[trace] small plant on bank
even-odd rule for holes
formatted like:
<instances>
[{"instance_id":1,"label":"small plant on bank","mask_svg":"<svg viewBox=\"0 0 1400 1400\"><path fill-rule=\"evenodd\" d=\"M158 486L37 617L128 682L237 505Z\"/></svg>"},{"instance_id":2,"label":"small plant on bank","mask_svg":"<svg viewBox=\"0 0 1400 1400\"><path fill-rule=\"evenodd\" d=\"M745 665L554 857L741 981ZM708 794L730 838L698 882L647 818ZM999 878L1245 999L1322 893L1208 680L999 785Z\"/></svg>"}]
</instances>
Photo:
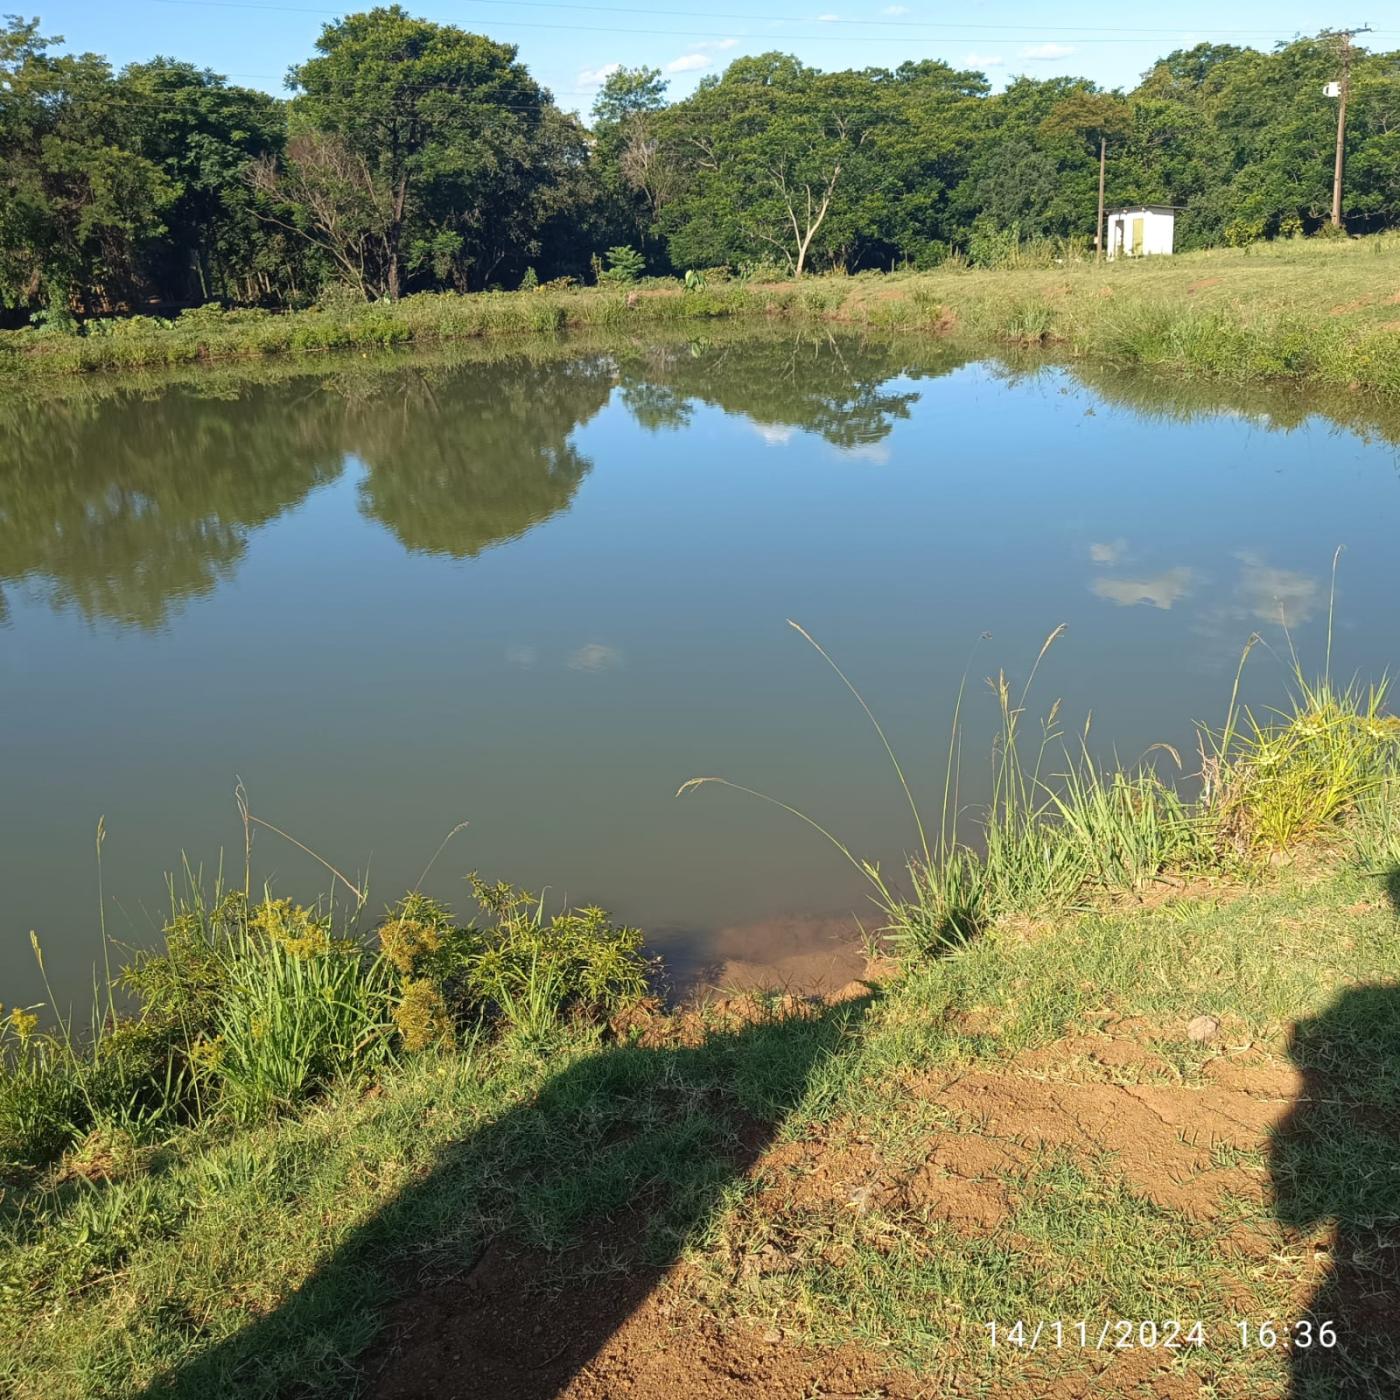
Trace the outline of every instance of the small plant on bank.
<instances>
[{"instance_id":1,"label":"small plant on bank","mask_svg":"<svg viewBox=\"0 0 1400 1400\"><path fill-rule=\"evenodd\" d=\"M333 280L326 283L317 294L315 302L315 310L331 314L361 311L367 305L367 299L363 290L340 280Z\"/></svg>"},{"instance_id":2,"label":"small plant on bank","mask_svg":"<svg viewBox=\"0 0 1400 1400\"><path fill-rule=\"evenodd\" d=\"M1400 717L1387 713L1388 679L1364 688L1357 681L1340 688L1332 680L1331 663L1337 568L1343 551L1339 547L1333 557L1325 659L1320 679L1306 677L1289 635L1291 689L1287 708L1269 711L1263 720L1238 703L1240 680L1259 635L1252 636L1242 653L1223 730L1201 730L1203 805L1213 826L1216 844L1241 855L1277 853L1355 816L1363 829L1387 813L1400 763Z\"/></svg>"},{"instance_id":3,"label":"small plant on bank","mask_svg":"<svg viewBox=\"0 0 1400 1400\"><path fill-rule=\"evenodd\" d=\"M1307 682L1295 658L1292 708L1263 721L1237 708L1239 673L1223 732L1201 729L1202 766L1198 797L1187 798L1158 772L1154 753L1162 753L1180 773L1180 754L1158 743L1133 767L1099 764L1089 750L1087 725L1074 755L1058 727L1059 701L1052 705L1035 741L1021 733L1030 691L1041 662L1065 629L1051 631L1017 694L1002 671L992 682L1001 722L992 757L991 795L969 839L962 835L960 719L967 685L965 675L955 704L939 833L933 842L893 748L867 702L825 649L797 623L790 623L824 658L859 703L880 739L913 817L917 844L906 861L907 889L900 892L875 864L858 858L846 843L808 815L773 797L718 777L691 778L680 794L711 783L734 788L788 811L825 837L867 880L891 942L909 952L930 953L965 942L1007 915L1035 917L1084 909L1106 893L1143 891L1153 882L1180 872L1229 872L1350 821L1359 858L1400 887L1400 813L1400 718L1385 712L1386 686L1335 688L1330 678L1330 619L1328 657L1321 681Z\"/></svg>"},{"instance_id":4,"label":"small plant on bank","mask_svg":"<svg viewBox=\"0 0 1400 1400\"><path fill-rule=\"evenodd\" d=\"M1247 711L1235 719L1213 743L1205 758L1209 800L1221 841L1242 851L1277 852L1332 827L1390 782L1400 761L1400 719L1385 712L1386 686L1335 688L1328 678L1312 684L1299 678L1291 707L1261 719Z\"/></svg>"},{"instance_id":5,"label":"small plant on bank","mask_svg":"<svg viewBox=\"0 0 1400 1400\"><path fill-rule=\"evenodd\" d=\"M39 1169L91 1141L153 1142L180 1124L218 1115L248 1125L290 1111L339 1083L373 1076L398 1055L451 1046L483 1034L510 1034L537 1041L568 1020L599 1021L645 995L649 968L639 931L616 925L595 906L547 915L541 901L508 884L488 884L473 876L473 888L487 920L460 927L446 907L415 891L399 902L379 927L376 950L341 927L332 908L220 889L207 901L195 883L173 903L161 948L138 952L100 995L92 1032L80 1041L65 1024L43 1025L40 1008L16 1008L0 1017L0 1175ZM118 991L134 1010L118 1015Z\"/></svg>"},{"instance_id":6,"label":"small plant on bank","mask_svg":"<svg viewBox=\"0 0 1400 1400\"><path fill-rule=\"evenodd\" d=\"M1368 789L1360 799L1350 833L1355 861L1364 872L1385 881L1387 895L1396 907L1400 909L1400 771L1393 766L1378 783Z\"/></svg>"},{"instance_id":7,"label":"small plant on bank","mask_svg":"<svg viewBox=\"0 0 1400 1400\"><path fill-rule=\"evenodd\" d=\"M472 890L480 905L496 922L479 933L466 965L466 985L479 1010L531 1036L544 1033L566 1013L599 1020L644 997L647 986L647 963L641 951L643 938L638 929L614 925L605 911L593 905L546 917L542 901L506 883L488 884L473 875Z\"/></svg>"},{"instance_id":8,"label":"small plant on bank","mask_svg":"<svg viewBox=\"0 0 1400 1400\"><path fill-rule=\"evenodd\" d=\"M598 281L602 283L625 284L637 281L645 272L645 258L641 253L627 245L618 245L608 249L605 255L607 267L598 273Z\"/></svg>"},{"instance_id":9,"label":"small plant on bank","mask_svg":"<svg viewBox=\"0 0 1400 1400\"><path fill-rule=\"evenodd\" d=\"M333 936L331 917L283 899L266 899L252 912L225 961L222 992L207 1040L200 1041L196 1057L217 1086L220 1100L237 1120L249 1122L292 1107L343 1076L368 1072L387 1058L387 981L379 963L368 959L358 941Z\"/></svg>"},{"instance_id":10,"label":"small plant on bank","mask_svg":"<svg viewBox=\"0 0 1400 1400\"><path fill-rule=\"evenodd\" d=\"M399 977L398 1001L393 1014L404 1048L415 1051L451 1039L460 1027L497 1027L533 1040L544 1036L567 1016L599 1021L646 994L648 968L639 930L614 925L605 911L593 906L546 916L543 900L507 883L488 884L473 874L472 892L489 920L483 927L456 927L447 908L417 893L406 898L378 931L382 953Z\"/></svg>"},{"instance_id":11,"label":"small plant on bank","mask_svg":"<svg viewBox=\"0 0 1400 1400\"><path fill-rule=\"evenodd\" d=\"M32 333L54 336L78 335L81 330L80 323L66 305L56 303L32 313L29 319Z\"/></svg>"}]
</instances>

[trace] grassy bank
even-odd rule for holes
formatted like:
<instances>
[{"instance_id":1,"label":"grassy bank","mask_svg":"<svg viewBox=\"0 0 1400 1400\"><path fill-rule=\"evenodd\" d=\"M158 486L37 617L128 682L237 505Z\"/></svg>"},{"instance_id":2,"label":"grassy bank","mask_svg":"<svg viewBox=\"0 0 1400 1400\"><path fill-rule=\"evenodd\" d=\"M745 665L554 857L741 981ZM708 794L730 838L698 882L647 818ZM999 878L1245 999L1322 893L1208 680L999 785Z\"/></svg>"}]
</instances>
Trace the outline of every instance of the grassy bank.
<instances>
[{"instance_id":1,"label":"grassy bank","mask_svg":"<svg viewBox=\"0 0 1400 1400\"><path fill-rule=\"evenodd\" d=\"M374 349L435 341L599 328L615 332L677 323L781 318L962 337L982 345L1059 346L1068 354L1124 365L1181 369L1239 381L1271 378L1388 395L1400 389L1400 236L1388 234L1357 240L1295 240L1100 266L1089 263L976 270L952 265L927 273L864 274L777 284L652 282L633 290L604 288L410 297L392 305L343 305L286 314L201 308L168 322L138 317L72 334L51 330L0 334L0 379L188 364L228 358Z\"/></svg>"},{"instance_id":2,"label":"grassy bank","mask_svg":"<svg viewBox=\"0 0 1400 1400\"><path fill-rule=\"evenodd\" d=\"M1062 348L977 345L965 338L930 336L911 329L774 319L728 319L695 324L640 325L625 334L604 329L570 331L560 335L484 337L370 351L197 362L177 366L63 375L13 375L0 382L0 450L19 472L34 459L36 438L51 444L77 423L92 420L107 405L139 404L156 395L184 401L244 400L281 386L323 391L315 401L322 409L333 398L361 402L411 392L414 381L427 382L438 395L458 396L463 373L500 367L518 378L543 367L596 359L614 364L624 386L664 384L735 413L782 411L780 400L794 353L806 351L824 360L847 360L858 374L942 376L980 359L1011 382L1062 369L1108 403L1163 424L1199 423L1220 415L1244 416L1284 430L1321 418L1365 438L1400 443L1400 396L1357 393L1344 387L1295 384L1287 380L1230 380L1071 357ZM731 366L730 348L768 356L741 376ZM803 389L823 393L826 380L807 379Z\"/></svg>"},{"instance_id":3,"label":"grassy bank","mask_svg":"<svg viewBox=\"0 0 1400 1400\"><path fill-rule=\"evenodd\" d=\"M45 1026L36 1007L9 1013L0 1094L0 1386L20 1397L413 1394L473 1373L483 1396L697 1393L695 1375L746 1376L758 1393L1041 1395L1050 1382L1116 1368L1105 1393L1296 1395L1388 1394L1369 1385L1400 1357L1376 1297L1400 1298L1391 1231L1400 1223L1400 1188L1384 1170L1400 1096L1400 728L1378 692L1302 679L1281 714L1230 713L1203 736L1203 784L1183 795L1151 766L1104 770L1048 727L1026 742L1027 693L1003 683L993 800L975 837L922 816L907 881L869 871L898 964L827 1002L751 997L667 1015L647 1000L640 938L595 909L555 913L509 887L476 884L480 915L469 923L412 894L366 930L360 891L340 913L242 890L176 904L161 949L137 958L99 1000L91 1033ZM984 1324L1021 1319L1202 1319L1205 1340L1182 1348L990 1348ZM1236 1321L1271 1322L1332 1318L1346 1344L1310 1356L1237 1340Z\"/></svg>"}]
</instances>

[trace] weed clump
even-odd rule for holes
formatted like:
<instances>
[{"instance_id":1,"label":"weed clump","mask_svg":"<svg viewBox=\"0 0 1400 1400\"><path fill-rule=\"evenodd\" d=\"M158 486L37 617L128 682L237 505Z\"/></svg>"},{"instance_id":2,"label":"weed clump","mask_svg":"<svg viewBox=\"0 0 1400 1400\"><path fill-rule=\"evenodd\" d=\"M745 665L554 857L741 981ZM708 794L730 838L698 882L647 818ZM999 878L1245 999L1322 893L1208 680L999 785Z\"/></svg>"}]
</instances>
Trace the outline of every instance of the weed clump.
<instances>
[{"instance_id":1,"label":"weed clump","mask_svg":"<svg viewBox=\"0 0 1400 1400\"><path fill-rule=\"evenodd\" d=\"M46 1029L36 1008L14 1008L0 1019L0 1172L34 1171L88 1141L152 1142L181 1124L219 1116L247 1125L293 1109L341 1082L367 1079L399 1056L501 1035L541 1039L568 1020L598 1021L645 994L648 970L638 930L619 927L598 907L546 915L543 902L507 884L488 885L473 875L473 887L486 920L460 926L446 907L416 891L404 897L381 923L373 944L354 935L353 919L339 928L333 907L305 907L285 898L250 899L245 891L220 891L208 902L196 887L174 904L160 948L137 953L101 997L106 1009L85 1039L63 1023ZM134 1009L117 1012L117 994Z\"/></svg>"},{"instance_id":2,"label":"weed clump","mask_svg":"<svg viewBox=\"0 0 1400 1400\"><path fill-rule=\"evenodd\" d=\"M1245 647L1223 730L1198 727L1201 763L1193 795L1178 752L1156 743L1135 765L1103 764L1090 751L1087 725L1075 744L1065 741L1056 700L1033 739L1023 732L1029 694L1042 659L1065 631L1060 626L1047 637L1018 695L1002 671L991 681L1001 720L993 747L990 799L969 818L960 801L961 721L966 675L956 700L938 839L931 838L899 760L869 705L827 652L797 623L790 624L820 653L857 700L878 734L913 816L917 840L902 888L817 821L774 797L715 776L690 779L681 794L711 783L731 787L786 810L820 833L864 876L884 920L882 933L898 950L931 954L965 943L1010 916L1035 918L1085 910L1109 894L1143 894L1154 884L1193 875L1242 874L1303 842L1345 829L1360 863L1394 883L1400 863L1400 718L1386 711L1387 685L1337 687L1330 678L1330 608L1327 660L1320 679L1309 681L1294 654L1289 705L1262 718L1237 705L1241 673L1257 637Z\"/></svg>"},{"instance_id":3,"label":"weed clump","mask_svg":"<svg viewBox=\"0 0 1400 1400\"><path fill-rule=\"evenodd\" d=\"M1327 678L1312 684L1300 678L1290 708L1259 718L1248 711L1232 720L1206 751L1204 766L1208 801L1220 841L1240 853L1278 852L1332 827L1365 807L1389 808L1387 802L1369 803L1373 795L1388 795L1400 758L1400 718L1385 712L1386 685L1337 689Z\"/></svg>"}]
</instances>

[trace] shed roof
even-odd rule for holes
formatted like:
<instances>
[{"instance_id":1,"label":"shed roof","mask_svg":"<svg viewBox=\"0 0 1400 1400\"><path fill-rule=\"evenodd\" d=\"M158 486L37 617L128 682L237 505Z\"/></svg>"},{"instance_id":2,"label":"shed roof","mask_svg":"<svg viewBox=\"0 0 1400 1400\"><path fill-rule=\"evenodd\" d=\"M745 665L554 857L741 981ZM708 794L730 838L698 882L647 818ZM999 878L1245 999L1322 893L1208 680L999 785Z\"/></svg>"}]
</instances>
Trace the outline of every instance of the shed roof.
<instances>
[{"instance_id":1,"label":"shed roof","mask_svg":"<svg viewBox=\"0 0 1400 1400\"><path fill-rule=\"evenodd\" d=\"M1142 213L1154 213L1171 214L1183 207L1166 204L1145 204L1147 205L1131 206L1106 211L1106 217L1129 214Z\"/></svg>"}]
</instances>

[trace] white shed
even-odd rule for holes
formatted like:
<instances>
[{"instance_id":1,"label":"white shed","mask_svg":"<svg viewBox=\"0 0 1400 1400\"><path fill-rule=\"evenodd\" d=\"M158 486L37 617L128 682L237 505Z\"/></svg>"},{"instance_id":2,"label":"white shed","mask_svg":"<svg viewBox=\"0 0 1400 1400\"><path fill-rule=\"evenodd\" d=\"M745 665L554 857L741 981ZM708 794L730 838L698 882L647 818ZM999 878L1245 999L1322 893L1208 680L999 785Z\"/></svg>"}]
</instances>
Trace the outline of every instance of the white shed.
<instances>
[{"instance_id":1,"label":"white shed","mask_svg":"<svg viewBox=\"0 0 1400 1400\"><path fill-rule=\"evenodd\" d=\"M1106 217L1107 231L1107 257L1111 260L1120 256L1131 257L1171 254L1174 250L1174 207L1166 205L1148 205L1109 211Z\"/></svg>"}]
</instances>

